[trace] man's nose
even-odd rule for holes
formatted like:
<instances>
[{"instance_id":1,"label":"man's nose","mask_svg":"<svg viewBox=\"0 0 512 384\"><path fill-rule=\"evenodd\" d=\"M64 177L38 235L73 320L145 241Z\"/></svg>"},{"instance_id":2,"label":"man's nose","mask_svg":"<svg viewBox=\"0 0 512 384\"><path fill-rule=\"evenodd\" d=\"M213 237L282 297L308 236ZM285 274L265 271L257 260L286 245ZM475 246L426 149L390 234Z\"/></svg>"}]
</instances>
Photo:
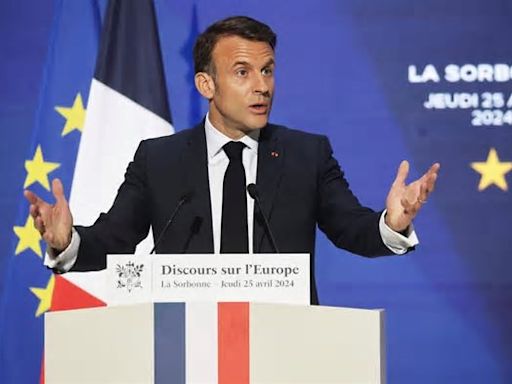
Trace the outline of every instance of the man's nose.
<instances>
[{"instance_id":1,"label":"man's nose","mask_svg":"<svg viewBox=\"0 0 512 384\"><path fill-rule=\"evenodd\" d=\"M260 73L255 76L254 91L254 93L263 94L261 95L268 96L270 93L270 84L271 80L270 77L264 75Z\"/></svg>"}]
</instances>

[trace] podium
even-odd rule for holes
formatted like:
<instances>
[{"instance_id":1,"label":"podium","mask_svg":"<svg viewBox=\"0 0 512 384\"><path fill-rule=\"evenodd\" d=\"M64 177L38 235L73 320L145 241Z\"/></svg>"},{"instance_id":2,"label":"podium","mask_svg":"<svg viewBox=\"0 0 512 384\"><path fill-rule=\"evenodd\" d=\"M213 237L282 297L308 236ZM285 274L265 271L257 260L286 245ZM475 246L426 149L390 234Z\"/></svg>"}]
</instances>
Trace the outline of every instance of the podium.
<instances>
[{"instance_id":1,"label":"podium","mask_svg":"<svg viewBox=\"0 0 512 384\"><path fill-rule=\"evenodd\" d=\"M314 306L254 303L199 303L152 303L85 309L47 313L45 319L45 375L47 384L69 383L222 383L385 383L384 311Z\"/></svg>"}]
</instances>

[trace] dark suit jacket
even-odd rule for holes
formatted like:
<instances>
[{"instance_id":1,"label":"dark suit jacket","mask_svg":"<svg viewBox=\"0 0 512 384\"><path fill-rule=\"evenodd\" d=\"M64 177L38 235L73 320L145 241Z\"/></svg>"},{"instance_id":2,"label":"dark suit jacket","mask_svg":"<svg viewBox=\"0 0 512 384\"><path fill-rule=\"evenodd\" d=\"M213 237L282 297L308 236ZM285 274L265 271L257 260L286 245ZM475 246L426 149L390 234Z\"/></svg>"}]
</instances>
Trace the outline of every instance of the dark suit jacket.
<instances>
[{"instance_id":1,"label":"dark suit jacket","mask_svg":"<svg viewBox=\"0 0 512 384\"><path fill-rule=\"evenodd\" d=\"M142 141L125 174L125 179L109 212L101 215L92 227L76 227L82 239L77 260L72 270L78 271L105 269L107 253L133 253L137 244L146 237L151 224L154 237L158 237L178 202L186 194L192 193L190 201L183 206L157 249L157 253L213 253L213 242L210 195L207 166L207 153L204 126L200 124L194 128L166 137ZM337 162L332 156L332 149L326 137L269 124L261 131L258 150L257 184L264 212L267 216L280 251L284 253L311 253L311 302L318 303L314 274L314 256L316 225L322 230L335 245L361 255L371 257L391 253L381 240L378 223L380 214L362 206L350 190ZM258 209L255 207L254 236L254 253L274 252Z\"/></svg>"}]
</instances>

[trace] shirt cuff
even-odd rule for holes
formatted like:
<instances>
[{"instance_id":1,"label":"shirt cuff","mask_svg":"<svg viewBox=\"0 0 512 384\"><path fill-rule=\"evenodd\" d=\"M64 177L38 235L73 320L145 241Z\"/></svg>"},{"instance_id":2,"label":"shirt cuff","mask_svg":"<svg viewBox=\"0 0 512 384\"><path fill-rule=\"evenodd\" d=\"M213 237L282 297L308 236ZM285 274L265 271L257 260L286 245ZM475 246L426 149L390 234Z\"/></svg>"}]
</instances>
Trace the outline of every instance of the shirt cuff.
<instances>
[{"instance_id":1,"label":"shirt cuff","mask_svg":"<svg viewBox=\"0 0 512 384\"><path fill-rule=\"evenodd\" d=\"M407 229L406 236L391 229L385 222L385 217L387 210L384 210L381 215L379 223L379 228L382 239L384 244L394 253L399 255L404 254L419 243L419 241L415 232L413 224L411 223L410 227Z\"/></svg>"},{"instance_id":2,"label":"shirt cuff","mask_svg":"<svg viewBox=\"0 0 512 384\"><path fill-rule=\"evenodd\" d=\"M72 227L72 234L71 241L67 248L58 254L53 248L47 246L47 250L45 254L44 265L52 269L58 273L63 273L67 272L72 268L75 263L78 256L78 252L80 243L80 236L76 230Z\"/></svg>"}]
</instances>

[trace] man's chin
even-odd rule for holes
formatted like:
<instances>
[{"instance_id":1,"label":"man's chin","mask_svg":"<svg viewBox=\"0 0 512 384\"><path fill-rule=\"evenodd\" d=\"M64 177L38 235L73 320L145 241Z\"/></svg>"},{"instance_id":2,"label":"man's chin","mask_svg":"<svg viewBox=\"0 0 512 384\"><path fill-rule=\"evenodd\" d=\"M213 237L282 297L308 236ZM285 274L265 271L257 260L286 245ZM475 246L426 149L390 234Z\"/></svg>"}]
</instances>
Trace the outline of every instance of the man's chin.
<instances>
[{"instance_id":1,"label":"man's chin","mask_svg":"<svg viewBox=\"0 0 512 384\"><path fill-rule=\"evenodd\" d=\"M266 115L257 115L250 119L250 120L247 125L248 130L258 130L264 128L268 123L268 115L264 114Z\"/></svg>"}]
</instances>

